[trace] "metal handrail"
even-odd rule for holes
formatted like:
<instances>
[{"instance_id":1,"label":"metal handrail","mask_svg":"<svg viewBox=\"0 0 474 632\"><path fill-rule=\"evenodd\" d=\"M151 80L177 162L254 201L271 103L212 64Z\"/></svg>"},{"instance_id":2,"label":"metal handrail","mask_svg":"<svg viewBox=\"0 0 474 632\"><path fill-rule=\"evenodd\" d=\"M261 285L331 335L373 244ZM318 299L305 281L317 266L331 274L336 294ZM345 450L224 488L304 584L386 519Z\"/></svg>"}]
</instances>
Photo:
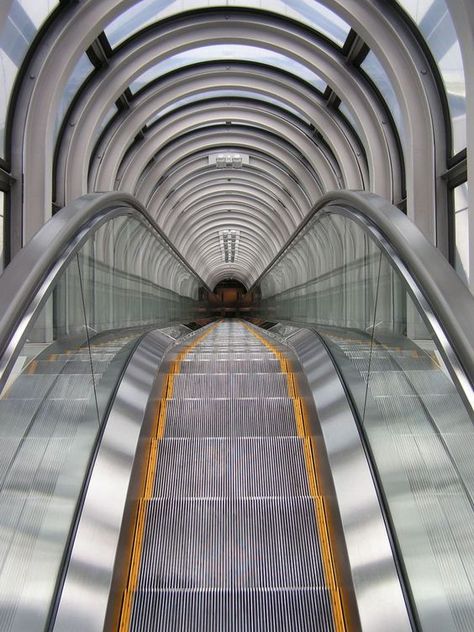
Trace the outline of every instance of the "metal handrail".
<instances>
[{"instance_id":1,"label":"metal handrail","mask_svg":"<svg viewBox=\"0 0 474 632\"><path fill-rule=\"evenodd\" d=\"M332 207L342 207L348 211L354 211L375 227L378 232L383 236L409 272L443 330L470 384L474 384L474 298L468 289L442 254L426 238L415 224L397 208L380 196L367 192L343 191L334 191L323 196L276 256L265 269L254 283L251 290L258 286L263 278L282 257L313 218L322 211L330 212Z\"/></svg>"},{"instance_id":2,"label":"metal handrail","mask_svg":"<svg viewBox=\"0 0 474 632\"><path fill-rule=\"evenodd\" d=\"M2 381L2 375L11 364L11 359L14 355L14 349L22 342L23 335L15 339L15 331L20 322L27 320L31 322L38 311L41 300L38 295L45 296L49 290L45 286L53 269L55 279L67 263L68 259L61 261L70 244L81 237L81 244L89 231L94 230L94 220L123 213L136 215L153 229L197 280L209 290L208 286L187 263L140 203L130 194L118 192L86 194L59 211L40 229L26 246L18 253L7 267L0 278L0 386ZM24 325L23 330L28 330L28 324ZM78 243L74 251L81 245Z\"/></svg>"}]
</instances>

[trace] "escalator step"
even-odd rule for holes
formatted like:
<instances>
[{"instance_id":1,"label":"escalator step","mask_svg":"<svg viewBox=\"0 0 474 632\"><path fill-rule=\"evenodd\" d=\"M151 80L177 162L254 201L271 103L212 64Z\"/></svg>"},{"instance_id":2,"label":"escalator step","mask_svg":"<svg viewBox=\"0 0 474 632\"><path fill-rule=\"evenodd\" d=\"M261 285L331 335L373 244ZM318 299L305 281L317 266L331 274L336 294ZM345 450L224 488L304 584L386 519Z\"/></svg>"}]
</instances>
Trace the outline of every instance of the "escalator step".
<instances>
[{"instance_id":1,"label":"escalator step","mask_svg":"<svg viewBox=\"0 0 474 632\"><path fill-rule=\"evenodd\" d=\"M146 503L146 519L140 572L137 590L182 589L306 588L326 586L318 539L314 500L310 498L266 499L152 499Z\"/></svg>"},{"instance_id":2,"label":"escalator step","mask_svg":"<svg viewBox=\"0 0 474 632\"><path fill-rule=\"evenodd\" d=\"M204 360L199 358L191 359L187 358L180 363L180 373L207 373L211 374L222 373L278 373L281 371L281 367L280 362L276 359L234 360L236 359L220 360Z\"/></svg>"},{"instance_id":3,"label":"escalator step","mask_svg":"<svg viewBox=\"0 0 474 632\"><path fill-rule=\"evenodd\" d=\"M216 374L196 373L194 374L178 374L174 376L173 398L182 398L203 397L214 398L225 397L252 398L259 397L263 394L267 397L288 397L287 375L277 373L231 374Z\"/></svg>"},{"instance_id":4,"label":"escalator step","mask_svg":"<svg viewBox=\"0 0 474 632\"><path fill-rule=\"evenodd\" d=\"M176 399L167 401L165 437L215 437L238 436L295 436L296 430L293 403L291 399L284 397L259 399L254 398L240 399L236 398L208 399Z\"/></svg>"},{"instance_id":5,"label":"escalator step","mask_svg":"<svg viewBox=\"0 0 474 632\"><path fill-rule=\"evenodd\" d=\"M229 592L220 590L154 591L136 592L130 632L155 632L155 630L169 630L185 632L331 632L335 629L332 621L330 592L326 589L312 589L254 590Z\"/></svg>"},{"instance_id":6,"label":"escalator step","mask_svg":"<svg viewBox=\"0 0 474 632\"><path fill-rule=\"evenodd\" d=\"M310 494L304 462L303 440L299 438L270 438L168 439L159 442L158 450L157 469L153 496L157 497L170 498L260 497L308 496Z\"/></svg>"}]
</instances>

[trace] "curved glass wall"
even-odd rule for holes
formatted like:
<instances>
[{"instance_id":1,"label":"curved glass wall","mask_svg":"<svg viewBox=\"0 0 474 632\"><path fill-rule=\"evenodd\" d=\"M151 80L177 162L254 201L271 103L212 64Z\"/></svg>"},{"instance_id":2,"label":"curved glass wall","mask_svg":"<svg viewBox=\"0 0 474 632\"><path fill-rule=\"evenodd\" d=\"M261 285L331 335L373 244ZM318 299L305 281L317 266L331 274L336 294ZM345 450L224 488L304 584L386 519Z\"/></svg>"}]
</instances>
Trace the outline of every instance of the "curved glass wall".
<instances>
[{"instance_id":1,"label":"curved glass wall","mask_svg":"<svg viewBox=\"0 0 474 632\"><path fill-rule=\"evenodd\" d=\"M227 2L209 0L148 0L142 0L115 19L105 28L105 33L110 43L113 48L142 29L158 21L187 10L222 7L234 7L258 9L278 14L295 20L320 32L338 45L342 46L350 30L349 25L335 13L315 0L242 0L231 0Z\"/></svg>"},{"instance_id":2,"label":"curved glass wall","mask_svg":"<svg viewBox=\"0 0 474 632\"><path fill-rule=\"evenodd\" d=\"M297 323L315 328L325 340L350 392L382 489L403 567L407 576L422 630L444 630L469 632L474 626L474 470L472 459L474 447L474 424L442 359L443 355L431 322L425 314L402 267L395 267L382 241L376 240L363 222L344 210L332 207L330 212L319 211L261 280L261 317L265 320Z\"/></svg>"},{"instance_id":3,"label":"curved glass wall","mask_svg":"<svg viewBox=\"0 0 474 632\"><path fill-rule=\"evenodd\" d=\"M466 91L464 70L461 51L455 28L448 9L444 0L396 0L411 17L424 37L438 66L445 88L450 112L453 138L452 139L452 149L454 154L460 151L466 147Z\"/></svg>"},{"instance_id":4,"label":"curved glass wall","mask_svg":"<svg viewBox=\"0 0 474 632\"><path fill-rule=\"evenodd\" d=\"M208 61L250 61L265 64L280 69L304 80L322 92L326 89L327 85L323 79L300 63L282 54L255 46L243 45L210 45L192 49L169 57L148 69L131 83L129 87L132 93L136 93L149 83L170 72L196 63Z\"/></svg>"},{"instance_id":5,"label":"curved glass wall","mask_svg":"<svg viewBox=\"0 0 474 632\"><path fill-rule=\"evenodd\" d=\"M48 16L59 3L59 0L2 0L2 7L0 7L0 93L2 97L0 101L0 157L5 159L5 129L9 103L14 84L19 70L28 50L40 28Z\"/></svg>"},{"instance_id":6,"label":"curved glass wall","mask_svg":"<svg viewBox=\"0 0 474 632\"><path fill-rule=\"evenodd\" d=\"M68 261L54 282L26 333L26 338L0 397L0 626L4 632L44 632L74 514L88 467L116 385L129 355L140 336L150 329L194 320L197 316L199 280L177 257L164 240L145 223L129 215L122 215L101 223L77 250L70 252Z\"/></svg>"}]
</instances>

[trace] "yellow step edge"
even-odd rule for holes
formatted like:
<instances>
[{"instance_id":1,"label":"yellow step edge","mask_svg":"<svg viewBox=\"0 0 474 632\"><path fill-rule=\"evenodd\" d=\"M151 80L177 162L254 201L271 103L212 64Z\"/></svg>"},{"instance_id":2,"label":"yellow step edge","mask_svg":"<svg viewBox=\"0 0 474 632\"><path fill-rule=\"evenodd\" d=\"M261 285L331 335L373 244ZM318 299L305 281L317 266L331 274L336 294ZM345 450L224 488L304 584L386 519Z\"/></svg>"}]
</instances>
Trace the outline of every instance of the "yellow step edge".
<instances>
[{"instance_id":1,"label":"yellow step edge","mask_svg":"<svg viewBox=\"0 0 474 632\"><path fill-rule=\"evenodd\" d=\"M164 435L166 420L167 399L172 399L174 375L180 372L180 363L187 353L199 343L219 323L216 323L178 355L179 360L175 360L171 365L164 387L164 396L160 401L157 413L156 438L151 439L143 494L143 498L138 501L138 506L127 585L124 590L120 617L119 632L128 632L132 612L133 596L138 584L141 557L146 520L145 522L147 502L152 496L153 487L156 473L158 442Z\"/></svg>"},{"instance_id":2,"label":"yellow step edge","mask_svg":"<svg viewBox=\"0 0 474 632\"><path fill-rule=\"evenodd\" d=\"M347 632L343 613L342 601L339 589L337 585L333 554L330 543L329 532L324 501L320 495L315 464L309 435L304 413L302 402L298 395L298 391L294 375L289 368L289 362L282 362L282 353L249 326L244 326L269 349L274 353L275 357L279 359L282 371L287 376L289 396L293 399L293 403L298 436L303 438L303 444L305 464L310 492L314 502L316 523L319 535L325 580L330 593L335 632Z\"/></svg>"},{"instance_id":3,"label":"yellow step edge","mask_svg":"<svg viewBox=\"0 0 474 632\"><path fill-rule=\"evenodd\" d=\"M305 437L303 441L303 446L305 462L307 473L308 482L310 494L313 498L319 496L319 493L317 481L315 473L312 455L311 450L311 446L309 437Z\"/></svg>"}]
</instances>

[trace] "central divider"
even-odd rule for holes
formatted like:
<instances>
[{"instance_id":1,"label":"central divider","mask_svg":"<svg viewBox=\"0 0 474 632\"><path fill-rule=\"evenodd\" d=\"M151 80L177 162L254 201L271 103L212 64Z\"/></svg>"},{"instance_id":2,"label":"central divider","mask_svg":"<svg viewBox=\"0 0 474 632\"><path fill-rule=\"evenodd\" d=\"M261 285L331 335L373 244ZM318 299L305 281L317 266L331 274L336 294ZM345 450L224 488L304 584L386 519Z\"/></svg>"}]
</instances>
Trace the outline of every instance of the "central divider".
<instances>
[{"instance_id":1,"label":"central divider","mask_svg":"<svg viewBox=\"0 0 474 632\"><path fill-rule=\"evenodd\" d=\"M129 574L121 611L120 632L150 632L158 630L192 632L239 632L250 629L256 632L345 632L346 628L332 554L324 499L321 493L311 442L311 435L293 373L284 352L247 324L228 320L211 327L178 355L167 377L151 441L143 495L139 502Z\"/></svg>"}]
</instances>

